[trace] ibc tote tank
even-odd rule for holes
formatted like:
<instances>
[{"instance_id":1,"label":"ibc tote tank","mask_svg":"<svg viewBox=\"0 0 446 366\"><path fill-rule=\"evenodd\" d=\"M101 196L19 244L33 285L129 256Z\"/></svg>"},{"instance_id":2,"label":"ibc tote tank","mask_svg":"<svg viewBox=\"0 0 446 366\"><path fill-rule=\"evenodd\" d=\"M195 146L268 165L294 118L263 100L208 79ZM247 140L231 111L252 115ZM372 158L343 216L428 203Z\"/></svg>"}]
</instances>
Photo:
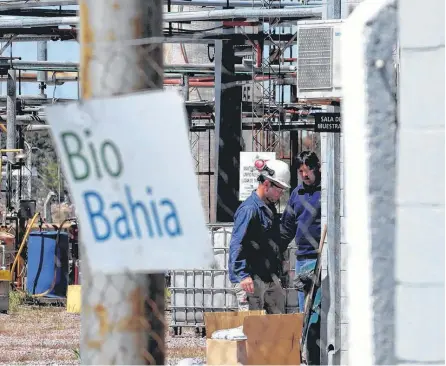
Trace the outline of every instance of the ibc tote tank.
<instances>
[{"instance_id":1,"label":"ibc tote tank","mask_svg":"<svg viewBox=\"0 0 446 366\"><path fill-rule=\"evenodd\" d=\"M28 244L27 255L28 259L27 278L27 292L33 295L42 294L47 297L66 297L68 282L68 255L69 241L68 234L64 232L60 232L58 237L58 231L37 231L31 233L28 240Z\"/></svg>"}]
</instances>

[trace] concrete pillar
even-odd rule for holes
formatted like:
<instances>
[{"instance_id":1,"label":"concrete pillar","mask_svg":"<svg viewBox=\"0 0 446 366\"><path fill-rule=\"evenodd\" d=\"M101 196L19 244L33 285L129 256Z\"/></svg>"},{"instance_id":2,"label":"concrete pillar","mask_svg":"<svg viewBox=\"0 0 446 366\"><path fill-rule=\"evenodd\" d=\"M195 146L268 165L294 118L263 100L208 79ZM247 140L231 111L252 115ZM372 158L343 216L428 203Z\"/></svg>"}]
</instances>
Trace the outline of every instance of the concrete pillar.
<instances>
[{"instance_id":1,"label":"concrete pillar","mask_svg":"<svg viewBox=\"0 0 446 366\"><path fill-rule=\"evenodd\" d=\"M394 58L393 51L397 43L397 13L395 0L367 0L357 6L346 22L343 29L341 69L343 93L344 172L345 184L345 232L349 256L347 265L348 315L348 363L366 365L395 364L395 275L395 210L397 117ZM418 352L424 351L417 347Z\"/></svg>"}]
</instances>

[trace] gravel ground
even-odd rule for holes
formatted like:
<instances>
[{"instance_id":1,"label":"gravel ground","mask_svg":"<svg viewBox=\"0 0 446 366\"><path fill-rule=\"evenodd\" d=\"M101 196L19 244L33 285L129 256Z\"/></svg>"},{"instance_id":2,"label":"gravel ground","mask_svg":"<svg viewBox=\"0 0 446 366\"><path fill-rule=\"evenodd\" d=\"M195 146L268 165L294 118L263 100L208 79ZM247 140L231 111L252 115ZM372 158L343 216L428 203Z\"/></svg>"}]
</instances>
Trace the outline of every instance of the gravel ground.
<instances>
[{"instance_id":1,"label":"gravel ground","mask_svg":"<svg viewBox=\"0 0 446 366\"><path fill-rule=\"evenodd\" d=\"M64 308L44 307L40 308L23 306L17 311L7 315L0 313L0 365L24 365L43 364L48 365L52 364L75 365L79 364L76 353L79 348L80 322L80 315L67 313ZM194 335L194 329L183 328L183 335L172 337L166 333L167 351L166 364L174 365L187 358L187 364L203 364L205 360L205 339ZM166 323L170 324L170 314L166 312Z\"/></svg>"},{"instance_id":2,"label":"gravel ground","mask_svg":"<svg viewBox=\"0 0 446 366\"><path fill-rule=\"evenodd\" d=\"M205 352L206 342L205 338L195 336L194 332L194 328L183 328L181 335L174 336L166 335L167 351L167 358L166 363L170 365L176 365L180 360L188 359L188 364L205 364ZM170 313L166 313L166 320L167 324L170 324Z\"/></svg>"},{"instance_id":3,"label":"gravel ground","mask_svg":"<svg viewBox=\"0 0 446 366\"><path fill-rule=\"evenodd\" d=\"M47 307L43 308L27 307L21 307L18 311L7 315L0 314L0 364L79 364L75 351L79 347L80 321L80 316L75 314L69 314L61 308L55 308Z\"/></svg>"}]
</instances>

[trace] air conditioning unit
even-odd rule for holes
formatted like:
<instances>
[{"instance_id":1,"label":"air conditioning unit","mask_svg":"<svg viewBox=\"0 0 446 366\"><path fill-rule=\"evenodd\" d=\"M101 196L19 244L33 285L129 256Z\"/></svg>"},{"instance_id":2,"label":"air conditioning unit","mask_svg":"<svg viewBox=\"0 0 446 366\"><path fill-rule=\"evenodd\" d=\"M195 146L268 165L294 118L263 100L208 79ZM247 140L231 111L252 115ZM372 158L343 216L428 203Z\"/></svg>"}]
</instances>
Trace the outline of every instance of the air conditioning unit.
<instances>
[{"instance_id":1,"label":"air conditioning unit","mask_svg":"<svg viewBox=\"0 0 446 366\"><path fill-rule=\"evenodd\" d=\"M333 98L337 98L341 97L340 58L340 49L341 29L343 20L317 20L313 21L303 21L298 23L297 30L297 59L297 97L305 99Z\"/></svg>"}]
</instances>

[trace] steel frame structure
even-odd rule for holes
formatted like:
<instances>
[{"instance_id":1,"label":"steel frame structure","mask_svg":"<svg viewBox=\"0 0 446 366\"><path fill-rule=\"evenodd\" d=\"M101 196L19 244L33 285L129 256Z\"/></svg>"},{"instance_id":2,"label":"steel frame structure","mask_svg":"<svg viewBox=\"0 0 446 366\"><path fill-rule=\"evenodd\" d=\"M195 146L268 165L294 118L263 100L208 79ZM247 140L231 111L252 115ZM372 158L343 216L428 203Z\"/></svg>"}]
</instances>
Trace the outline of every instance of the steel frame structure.
<instances>
[{"instance_id":1,"label":"steel frame structure","mask_svg":"<svg viewBox=\"0 0 446 366\"><path fill-rule=\"evenodd\" d=\"M284 100L285 89L293 90L296 77L296 69L292 52L285 58L285 52L291 49L296 37L292 29L299 19L320 19L323 1L293 0L166 0L167 5L194 5L206 7L201 11L174 13L165 13L165 19L169 26L164 33L164 41L171 43L201 43L213 45L217 41L231 41L235 46L235 52L251 53L251 64L247 62L234 65L234 81L240 88L251 82L253 86L252 90L260 89L262 98L242 103L242 129L245 134L245 149L255 151L277 151L279 159L289 159L297 151L289 147L303 136L299 131L312 128L312 123L304 106L291 98L290 103ZM49 103L70 101L62 98L48 98L44 95L28 96L20 95L20 85L24 82L38 82L43 91L47 85L79 81L78 62L56 62L44 59L25 61L15 57L1 55L11 43L26 41L35 41L42 44L46 41L75 41L77 36L77 25L78 19L73 10L63 10L60 6L77 4L77 1L66 1L32 0L28 1L10 1L1 7L0 16L14 15L20 18L4 21L0 26L0 42L5 42L0 51L0 82L6 82L8 73L13 69L17 79L19 92L14 98L21 111L13 119L5 108L6 96L0 96L0 126L10 125L22 132L41 131L49 128L46 124L42 106ZM215 143L211 143L211 134L216 140L215 101L208 101L201 104L186 102L189 115L191 146L197 166L197 175L209 176L207 191L211 191L211 177L219 170L208 162L206 169L199 162L200 138L206 135L208 157L215 148ZM221 85L217 85L215 62L209 64L165 65L165 85L182 85L187 96L190 89L208 87L221 92ZM221 27L197 33L172 31L171 24L211 19L221 21ZM207 203L207 211L209 222L216 219L210 207L215 206L217 191L202 200ZM59 9L41 9L46 6L59 6ZM61 24L70 28L59 28ZM246 138L246 132L252 136Z\"/></svg>"}]
</instances>

